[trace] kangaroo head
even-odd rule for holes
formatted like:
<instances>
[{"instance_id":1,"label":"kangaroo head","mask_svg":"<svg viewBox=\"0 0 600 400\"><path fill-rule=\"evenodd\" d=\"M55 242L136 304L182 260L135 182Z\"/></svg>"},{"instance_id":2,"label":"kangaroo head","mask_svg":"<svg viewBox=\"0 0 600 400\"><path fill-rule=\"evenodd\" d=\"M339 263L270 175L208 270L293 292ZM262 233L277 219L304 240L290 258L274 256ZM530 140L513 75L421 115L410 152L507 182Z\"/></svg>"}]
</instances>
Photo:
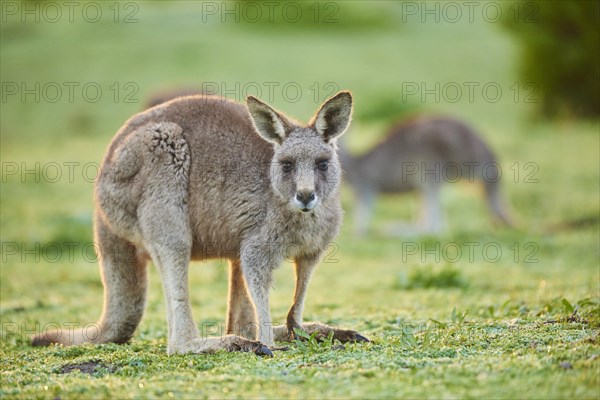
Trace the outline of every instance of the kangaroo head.
<instances>
[{"instance_id":1,"label":"kangaroo head","mask_svg":"<svg viewBox=\"0 0 600 400\"><path fill-rule=\"evenodd\" d=\"M352 111L352 95L348 92L340 92L323 103L307 127L299 124L254 97L248 97L247 103L257 134L274 145L274 155L271 167L271 184L275 194L295 209L305 212L311 211L337 191L341 178L341 170L336 151L336 139L344 133L349 124Z\"/></svg>"}]
</instances>

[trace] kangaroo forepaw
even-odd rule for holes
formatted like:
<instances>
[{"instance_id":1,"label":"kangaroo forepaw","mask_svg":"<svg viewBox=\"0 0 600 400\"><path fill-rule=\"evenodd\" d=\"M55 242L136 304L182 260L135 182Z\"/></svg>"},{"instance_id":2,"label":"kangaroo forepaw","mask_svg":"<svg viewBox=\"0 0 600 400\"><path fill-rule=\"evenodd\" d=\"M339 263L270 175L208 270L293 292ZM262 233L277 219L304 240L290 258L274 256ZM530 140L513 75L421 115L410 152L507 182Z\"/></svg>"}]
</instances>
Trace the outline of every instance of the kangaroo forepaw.
<instances>
[{"instance_id":1,"label":"kangaroo forepaw","mask_svg":"<svg viewBox=\"0 0 600 400\"><path fill-rule=\"evenodd\" d=\"M357 342L370 342L370 340L356 331L350 330L337 329L328 325L323 324L316 322L318 323L307 323L302 326L304 327L293 327L287 324L289 340L298 340L305 341L309 337L313 337L320 342L326 340L330 334L333 334L333 339L342 343Z\"/></svg>"},{"instance_id":2,"label":"kangaroo forepaw","mask_svg":"<svg viewBox=\"0 0 600 400\"><path fill-rule=\"evenodd\" d=\"M252 341L242 338L234 338L228 346L226 346L226 349L231 352L237 351L246 352L252 352L257 355L264 356L273 357L273 353L267 346L263 344L259 341Z\"/></svg>"},{"instance_id":3,"label":"kangaroo forepaw","mask_svg":"<svg viewBox=\"0 0 600 400\"><path fill-rule=\"evenodd\" d=\"M303 338L295 332L304 331L302 326L299 325L295 323L291 322L287 321L289 322L284 326L287 328L287 337L286 339L290 341L300 340Z\"/></svg>"},{"instance_id":4,"label":"kangaroo forepaw","mask_svg":"<svg viewBox=\"0 0 600 400\"><path fill-rule=\"evenodd\" d=\"M359 333L355 331L351 330L339 330L335 329L334 332L334 339L336 339L343 343L354 342L370 342L370 340Z\"/></svg>"},{"instance_id":5,"label":"kangaroo forepaw","mask_svg":"<svg viewBox=\"0 0 600 400\"><path fill-rule=\"evenodd\" d=\"M256 355L261 356L273 357L273 354L271 350L266 346L259 342L254 351L254 352Z\"/></svg>"}]
</instances>

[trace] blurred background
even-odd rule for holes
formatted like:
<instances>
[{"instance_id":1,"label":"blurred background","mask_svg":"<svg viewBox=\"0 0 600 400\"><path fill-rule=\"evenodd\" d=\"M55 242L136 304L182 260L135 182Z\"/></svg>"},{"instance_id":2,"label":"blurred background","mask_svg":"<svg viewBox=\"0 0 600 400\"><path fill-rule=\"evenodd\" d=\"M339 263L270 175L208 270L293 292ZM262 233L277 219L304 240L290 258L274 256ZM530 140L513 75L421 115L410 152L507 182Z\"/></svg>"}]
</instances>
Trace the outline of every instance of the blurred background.
<instances>
[{"instance_id":1,"label":"blurred background","mask_svg":"<svg viewBox=\"0 0 600 400\"><path fill-rule=\"evenodd\" d=\"M125 2L115 5L84 1L71 5L54 2L6 2L2 7L2 138L3 182L8 184L2 194L2 229L5 240L44 241L90 238L91 187L103 152L115 131L133 114L140 111L148 97L163 90L182 87L197 88L237 100L255 94L301 120L307 120L322 101L339 89L350 89L355 97L355 120L348 138L351 148L360 153L381 139L390 123L415 114L449 115L464 120L480 131L501 160L511 202L527 227L540 228L567 218L585 217L597 213L597 119L599 107L598 2L480 2L469 5L453 2L356 2L347 3L325 2L276 3L246 2ZM393 214L414 213L409 199L393 199ZM564 187L552 183L558 176L582 189L561 197ZM462 230L486 221L481 218L458 218ZM522 181L529 174L540 182L528 185ZM459 202L448 201L458 208L450 216L462 213ZM467 198L463 209L470 210Z\"/></svg>"},{"instance_id":2,"label":"blurred background","mask_svg":"<svg viewBox=\"0 0 600 400\"><path fill-rule=\"evenodd\" d=\"M384 344L388 364L372 361L373 365L397 365L397 349L415 349L422 337L406 335L401 321L462 321L467 312L470 320L506 328L519 318L538 329L537 318L591 306L598 313L599 282L600 136L599 1L521 1L347 1L286 2L140 1L107 2L1 1L0 59L1 89L1 230L0 312L3 322L26 323L29 327L54 321L95 321L101 310L102 289L92 239L93 184L104 152L116 131L156 93L181 88L207 91L241 102L248 95L257 96L288 114L306 122L324 100L339 90L351 90L355 100L354 120L345 140L350 150L360 155L382 139L390 125L416 115L442 115L460 119L475 128L498 156L503 194L518 224L515 228L493 227L478 186L465 183L446 185L441 194L448 229L440 235L402 239L378 233L388 221L411 221L419 215L419 196L379 196L368 235L360 239L352 235L354 200L351 190L343 186L343 204L348 213L341 234L330 247L309 289L305 318L350 327ZM223 322L226 308L226 261L218 260L191 266L192 304L198 325ZM146 314L134 341L155 341L164 347L166 332L164 304L157 272L150 267L151 286ZM553 397L578 397L570 391L580 387L589 398L598 391L592 363L584 381L542 378L539 385L529 382L531 375L510 373L510 382L522 375L522 388L547 389ZM284 321L294 284L289 267L277 269L272 304L274 321ZM363 384L356 388L370 398L385 386L390 396L398 395L396 370L380 368L393 376L375 387ZM416 355L433 366L424 379L457 344L443 342L435 353L426 349ZM2 351L28 350L27 335L9 335L2 324ZM476 387L511 391L510 384L480 385L478 371ZM427 392L426 397L452 397L446 392ZM328 389L355 386L326 383ZM511 354L514 343L496 354ZM565 386L556 393L548 382ZM461 379L445 382L463 387Z\"/></svg>"},{"instance_id":3,"label":"blurred background","mask_svg":"<svg viewBox=\"0 0 600 400\"><path fill-rule=\"evenodd\" d=\"M576 300L598 296L598 265L600 61L598 1L419 2L411 1L293 2L128 1L122 2L2 2L0 69L2 83L1 128L2 189L0 194L2 257L0 309L4 318L31 321L68 317L92 322L98 316L102 289L92 248L93 183L103 154L116 130L156 92L177 88L196 88L241 101L248 95L257 96L297 119L307 121L324 99L340 90L351 90L355 100L355 118L346 138L352 152L363 152L382 139L391 123L413 115L447 115L467 122L478 130L500 159L503 194L519 224L517 229L492 227L477 186L462 183L446 187L441 196L449 229L439 238L411 239L419 251L409 254L401 239L374 234L358 240L350 231L354 198L345 186L342 198L348 217L341 234L315 276L308 298L306 318L339 322L374 335L383 334L390 319L444 318L455 304L482 318L520 310L540 310L563 296ZM225 312L226 262L216 260L191 270L196 321L222 321ZM373 224L375 228L391 220L409 220L419 212L417 196L385 196L377 200ZM140 328L143 338L164 338L164 304L154 268L148 312ZM273 302L274 318L285 317L293 285L288 267L278 270ZM455 243L464 253L457 259L442 252L447 243ZM490 242L502 250L497 258L481 251ZM480 244L470 258L464 244L471 242ZM436 248L437 258L423 249ZM74 305L68 296L82 299Z\"/></svg>"}]
</instances>

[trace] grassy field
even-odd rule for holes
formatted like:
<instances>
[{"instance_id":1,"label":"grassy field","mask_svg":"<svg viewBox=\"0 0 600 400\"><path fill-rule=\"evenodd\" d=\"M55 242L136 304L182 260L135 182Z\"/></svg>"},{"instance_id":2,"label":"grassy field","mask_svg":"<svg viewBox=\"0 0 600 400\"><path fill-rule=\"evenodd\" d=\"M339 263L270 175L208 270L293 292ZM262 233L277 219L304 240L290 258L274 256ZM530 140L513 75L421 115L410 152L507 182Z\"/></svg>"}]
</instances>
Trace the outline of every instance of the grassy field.
<instances>
[{"instance_id":1,"label":"grassy field","mask_svg":"<svg viewBox=\"0 0 600 400\"><path fill-rule=\"evenodd\" d=\"M498 25L476 17L474 22L423 22L417 17L404 19L400 5L390 2L338 4L334 25L304 19L299 23L222 23L219 14L209 16L201 3L122 2L118 18L105 2L101 20L90 24L77 11L71 23L65 14L58 22L21 23L20 16L9 15L2 25L0 64L3 88L1 128L2 148L0 318L0 397L5 398L532 398L600 399L600 281L599 267L600 141L598 122L567 121L545 122L530 118L537 95L517 81L518 48ZM342 200L348 215L341 233L315 275L308 295L305 318L358 330L373 341L365 345L297 344L269 359L235 353L167 357L165 305L157 271L150 267L150 288L146 314L130 345L35 349L29 346L29 335L54 326L81 326L95 321L101 310L102 288L91 245L93 177L110 138L128 117L142 108L141 102L156 89L197 82L215 82L228 97L240 99L258 85L267 101L304 121L335 87L354 91L357 117L347 137L351 148L359 152L378 140L389 117L415 111L453 115L465 119L478 128L500 157L505 195L520 226L516 229L493 228L476 186L460 183L444 189L443 200L449 228L445 235L401 240L379 233L389 221L412 218L418 211L418 199L410 196L380 198L370 236L360 240L351 236L353 197L345 187ZM190 283L195 320L204 332L217 332L225 317L227 273L223 260L190 265ZM277 323L284 320L294 289L289 265L276 270L276 283L272 293L272 314ZM486 85L501 88L501 96L482 91ZM464 90L456 102L449 90L458 86ZM283 91L283 87L301 88L299 97ZM72 100L67 93L68 82L76 82ZM472 99L467 94L467 84L476 83ZM435 93L421 98L423 84ZM93 90L99 87L102 94L95 102ZM321 2L320 22L328 11ZM269 84L275 87L271 100L267 97ZM35 93L23 95L23 83ZM54 102L56 85L63 90ZM137 22L124 23L130 13Z\"/></svg>"}]
</instances>

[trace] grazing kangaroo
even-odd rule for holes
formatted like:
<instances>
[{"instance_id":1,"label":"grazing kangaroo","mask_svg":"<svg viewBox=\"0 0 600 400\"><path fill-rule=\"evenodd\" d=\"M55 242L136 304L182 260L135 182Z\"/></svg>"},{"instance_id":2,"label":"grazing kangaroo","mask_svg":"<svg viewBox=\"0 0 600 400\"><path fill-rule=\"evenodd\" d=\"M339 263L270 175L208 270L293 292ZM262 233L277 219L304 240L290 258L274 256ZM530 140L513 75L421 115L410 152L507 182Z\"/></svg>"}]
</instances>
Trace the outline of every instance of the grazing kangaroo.
<instances>
[{"instance_id":1,"label":"grazing kangaroo","mask_svg":"<svg viewBox=\"0 0 600 400\"><path fill-rule=\"evenodd\" d=\"M365 234L377 193L401 193L415 191L422 193L424 208L424 224L401 229L394 232L404 234L427 233L439 233L443 226L440 205L440 187L447 182L455 182L462 178L483 181L487 202L494 216L503 223L510 225L510 218L505 210L499 195L499 171L494 154L473 129L462 122L451 118L439 117L428 117L411 120L394 126L382 142L366 153L356 157L350 154L342 143L340 147L340 157L346 178L356 193L357 202L355 217L355 232L359 235Z\"/></svg>"},{"instance_id":2,"label":"grazing kangaroo","mask_svg":"<svg viewBox=\"0 0 600 400\"><path fill-rule=\"evenodd\" d=\"M349 92L340 92L325 102L308 125L301 125L252 96L247 99L247 106L211 96L194 96L178 98L135 115L117 133L107 151L95 189L95 239L100 249L100 263L105 291L103 312L98 323L98 334L92 337L84 330L69 332L59 330L36 336L33 345L126 342L131 338L143 315L146 292L146 264L150 258L160 271L166 299L168 327L168 353L206 353L221 349L232 351L251 351L263 355L272 355L270 348L276 340L291 340L297 328L320 335L332 334L342 342L368 340L355 331L341 330L319 323L302 323L305 296L311 275L322 253L338 232L342 217L339 193L341 174L336 153L336 140L349 126L352 109L352 98ZM229 299L225 336L202 339L192 318L188 289L188 266L190 259L203 260L223 257L230 261ZM271 325L269 297L273 271L285 258L294 260L296 281L293 303L284 325Z\"/></svg>"}]
</instances>

